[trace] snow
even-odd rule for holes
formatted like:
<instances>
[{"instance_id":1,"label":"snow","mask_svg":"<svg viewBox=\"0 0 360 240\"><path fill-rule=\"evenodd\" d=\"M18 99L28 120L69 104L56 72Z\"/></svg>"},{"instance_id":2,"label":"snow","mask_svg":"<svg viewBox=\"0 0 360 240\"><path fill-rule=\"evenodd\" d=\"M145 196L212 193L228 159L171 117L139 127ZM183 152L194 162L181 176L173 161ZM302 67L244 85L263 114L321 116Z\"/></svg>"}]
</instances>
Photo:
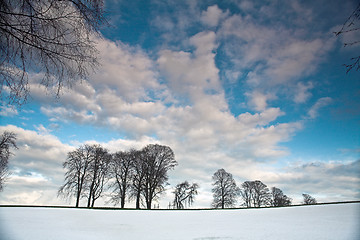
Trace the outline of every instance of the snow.
<instances>
[{"instance_id":1,"label":"snow","mask_svg":"<svg viewBox=\"0 0 360 240\"><path fill-rule=\"evenodd\" d=\"M38 240L99 239L103 240L120 239L128 240L134 239L139 240L154 239L158 240L165 239L197 240L216 239L265 239L269 240L276 239L298 239L355 240L360 239L359 223L360 203L350 203L352 204L321 205L280 208L221 210L185 210L181 211L169 210L100 210L57 208L11 207L0 207L0 240Z\"/></svg>"}]
</instances>

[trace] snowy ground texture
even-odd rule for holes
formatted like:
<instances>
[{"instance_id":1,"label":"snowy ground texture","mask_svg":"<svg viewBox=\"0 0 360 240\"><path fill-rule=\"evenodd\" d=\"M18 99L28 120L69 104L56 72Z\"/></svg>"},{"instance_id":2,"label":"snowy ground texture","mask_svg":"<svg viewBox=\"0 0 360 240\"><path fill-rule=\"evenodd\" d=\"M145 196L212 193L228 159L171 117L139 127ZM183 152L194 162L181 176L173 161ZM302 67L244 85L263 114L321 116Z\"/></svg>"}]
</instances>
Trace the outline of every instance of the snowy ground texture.
<instances>
[{"instance_id":1,"label":"snowy ground texture","mask_svg":"<svg viewBox=\"0 0 360 240\"><path fill-rule=\"evenodd\" d=\"M146 239L167 240L175 239L188 240L223 239L258 239L265 240L279 239L294 240L298 239L355 240L360 239L360 203L353 203L349 204L306 206L283 208L255 209L225 210L187 210L183 211L159 210L148 211L124 210L102 210L14 207L0 207L0 240L65 240L74 239L78 240L85 239L90 240L94 239L103 240L119 239L126 240L142 240Z\"/></svg>"}]
</instances>

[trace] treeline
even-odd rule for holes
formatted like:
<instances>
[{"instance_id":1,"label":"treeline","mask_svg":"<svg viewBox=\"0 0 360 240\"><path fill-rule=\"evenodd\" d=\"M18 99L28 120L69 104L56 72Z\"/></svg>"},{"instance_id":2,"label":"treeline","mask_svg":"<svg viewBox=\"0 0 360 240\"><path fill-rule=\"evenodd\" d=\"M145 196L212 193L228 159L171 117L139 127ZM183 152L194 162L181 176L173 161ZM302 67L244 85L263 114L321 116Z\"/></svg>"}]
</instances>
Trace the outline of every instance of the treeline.
<instances>
[{"instance_id":1,"label":"treeline","mask_svg":"<svg viewBox=\"0 0 360 240\"><path fill-rule=\"evenodd\" d=\"M216 208L220 208L235 207L239 196L243 201L243 206L250 208L251 207L262 207L271 206L278 207L289 206L292 202L291 198L284 194L282 190L276 187L268 188L266 184L265 184L259 180L251 181L246 181L242 183L240 187L237 186L232 174L227 172L223 169L219 169L214 173L213 177L213 200L212 207ZM317 204L316 199L308 194L303 194L304 199L303 204Z\"/></svg>"},{"instance_id":2,"label":"treeline","mask_svg":"<svg viewBox=\"0 0 360 240\"><path fill-rule=\"evenodd\" d=\"M177 164L174 153L170 147L156 144L149 144L140 150L132 149L128 151L119 151L112 154L106 149L99 145L84 145L73 151L68 153L67 158L63 165L66 170L64 183L60 188L58 192L58 196L71 197L76 197L76 202L75 206L79 208L80 200L84 198L87 200L87 207L94 207L95 201L101 197L105 189L111 191L111 201L115 204L120 204L120 208L124 208L126 200L135 200L137 210L143 201L147 209L151 209L152 203L165 189L168 178L167 171L173 169Z\"/></svg>"},{"instance_id":3,"label":"treeline","mask_svg":"<svg viewBox=\"0 0 360 240\"><path fill-rule=\"evenodd\" d=\"M133 149L111 153L99 144L81 146L75 150L68 153L67 158L63 165L66 170L64 183L58 191L58 196L69 197L76 197L75 207L79 207L81 200L85 199L88 207L94 207L96 200L103 196L105 192L110 193L110 202L124 209L126 201L135 201L136 209L140 209L141 205L151 210L153 202L165 191L168 179L168 171L173 169L177 164L174 153L170 147L156 144L150 144L139 150ZM259 180L243 182L239 188L232 175L223 169L218 169L213 176L213 198L212 207L219 208L235 207L240 197L245 207L256 207L273 206L278 207L291 205L292 199L284 194L282 190L276 187L269 188ZM174 200L169 203L169 208L182 209L192 205L198 192L199 185L196 183L190 184L187 180L175 186ZM316 200L308 194L303 194L305 204L316 204Z\"/></svg>"}]
</instances>

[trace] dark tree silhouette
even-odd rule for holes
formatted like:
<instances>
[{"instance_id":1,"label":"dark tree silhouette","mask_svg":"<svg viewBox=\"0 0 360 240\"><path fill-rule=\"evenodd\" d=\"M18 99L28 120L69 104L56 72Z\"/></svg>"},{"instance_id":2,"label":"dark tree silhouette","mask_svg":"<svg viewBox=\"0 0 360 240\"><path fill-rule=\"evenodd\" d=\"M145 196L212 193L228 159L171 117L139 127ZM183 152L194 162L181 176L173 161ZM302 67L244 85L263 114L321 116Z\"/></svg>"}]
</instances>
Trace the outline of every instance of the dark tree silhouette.
<instances>
[{"instance_id":1,"label":"dark tree silhouette","mask_svg":"<svg viewBox=\"0 0 360 240\"><path fill-rule=\"evenodd\" d=\"M347 35L360 30L360 2L353 12L343 24L340 30L333 33L337 36L343 35ZM353 69L357 70L356 71L360 70L360 56L356 56L352 58L351 57L350 63L346 64L344 64L347 70L346 71L347 73ZM353 39L349 42L344 42L344 47L347 47L356 45L360 44L360 39Z\"/></svg>"},{"instance_id":2,"label":"dark tree silhouette","mask_svg":"<svg viewBox=\"0 0 360 240\"><path fill-rule=\"evenodd\" d=\"M79 207L80 199L83 194L86 185L89 178L88 172L90 163L93 157L93 147L89 145L84 145L73 151L68 153L67 159L63 164L63 168L67 169L65 176L65 183L60 188L58 192L58 196L62 196L67 197L76 196L76 202L75 207Z\"/></svg>"},{"instance_id":3,"label":"dark tree silhouette","mask_svg":"<svg viewBox=\"0 0 360 240\"><path fill-rule=\"evenodd\" d=\"M303 197L303 204L306 205L312 205L317 204L317 202L315 198L308 194L303 193L302 195Z\"/></svg>"},{"instance_id":4,"label":"dark tree silhouette","mask_svg":"<svg viewBox=\"0 0 360 240\"><path fill-rule=\"evenodd\" d=\"M270 205L271 200L271 196L269 190L265 184L258 180L254 181L254 188L253 203L255 207L267 206Z\"/></svg>"},{"instance_id":5,"label":"dark tree silhouette","mask_svg":"<svg viewBox=\"0 0 360 240\"><path fill-rule=\"evenodd\" d=\"M254 180L256 181L246 181L242 184L241 195L243 199L246 206L249 207L256 207L267 206L271 204L271 195L269 190L265 184L258 180Z\"/></svg>"},{"instance_id":6,"label":"dark tree silhouette","mask_svg":"<svg viewBox=\"0 0 360 240\"><path fill-rule=\"evenodd\" d=\"M286 196L281 189L274 187L271 188L272 202L272 206L279 207L287 206L291 205L292 199Z\"/></svg>"},{"instance_id":7,"label":"dark tree silhouette","mask_svg":"<svg viewBox=\"0 0 360 240\"><path fill-rule=\"evenodd\" d=\"M109 154L107 150L98 145L84 145L73 151L68 153L67 160L63 163L63 167L68 170L65 174L65 183L60 188L58 192L58 196L70 197L75 195L76 199L75 207L79 207L79 202L82 197L87 197L87 207L93 207L96 200L101 197L107 179L108 167L111 155Z\"/></svg>"},{"instance_id":8,"label":"dark tree silhouette","mask_svg":"<svg viewBox=\"0 0 360 240\"><path fill-rule=\"evenodd\" d=\"M233 207L236 203L236 199L239 194L240 191L236 184L235 180L233 178L232 174L231 174L227 172L223 169L218 169L214 174L212 178L214 182L213 185L214 186L212 190L213 194L213 201L212 206L216 208L220 208L224 209L226 207Z\"/></svg>"},{"instance_id":9,"label":"dark tree silhouette","mask_svg":"<svg viewBox=\"0 0 360 240\"><path fill-rule=\"evenodd\" d=\"M104 187L108 179L108 170L111 157L107 149L105 149L99 145L92 145L92 158L90 162L88 170L89 178L87 185L88 195L88 202L87 207L93 207L96 200L101 197Z\"/></svg>"},{"instance_id":10,"label":"dark tree silhouette","mask_svg":"<svg viewBox=\"0 0 360 240\"><path fill-rule=\"evenodd\" d=\"M1 134L0 139L0 192L3 190L4 184L6 180L9 175L8 165L8 161L11 155L12 155L11 148L19 149L18 148L16 144L16 133L6 131Z\"/></svg>"},{"instance_id":11,"label":"dark tree silhouette","mask_svg":"<svg viewBox=\"0 0 360 240\"><path fill-rule=\"evenodd\" d=\"M187 205L190 206L193 204L195 197L198 193L197 189L199 187L197 183L193 183L191 186L187 181L184 182L179 184L175 187L173 204L174 208L178 209L182 209L186 208Z\"/></svg>"},{"instance_id":12,"label":"dark tree silhouette","mask_svg":"<svg viewBox=\"0 0 360 240\"><path fill-rule=\"evenodd\" d=\"M141 194L144 188L144 180L146 172L146 163L143 159L144 153L142 150L137 151L133 152L133 157L134 161L133 170L132 182L130 190L130 197L131 199L135 199L136 205L136 209L140 209L141 198Z\"/></svg>"},{"instance_id":13,"label":"dark tree silhouette","mask_svg":"<svg viewBox=\"0 0 360 240\"><path fill-rule=\"evenodd\" d=\"M130 150L125 152L118 152L113 155L112 160L110 164L110 177L115 179L113 183L112 183L110 187L113 188L113 192L112 201L116 204L120 203L121 208L124 208L127 194L131 186L132 181L134 173L134 166L136 159L137 152L134 148Z\"/></svg>"},{"instance_id":14,"label":"dark tree silhouette","mask_svg":"<svg viewBox=\"0 0 360 240\"><path fill-rule=\"evenodd\" d=\"M93 35L98 34L100 26L106 22L103 16L103 0L40 0L36 1L22 0L0 0L0 92L1 100L6 99L11 104L20 105L26 101L29 93L28 72L43 73L42 84L49 88L54 87L58 97L62 86L70 86L74 82L80 79L85 79L91 71L98 65L97 56Z\"/></svg>"},{"instance_id":15,"label":"dark tree silhouette","mask_svg":"<svg viewBox=\"0 0 360 240\"><path fill-rule=\"evenodd\" d=\"M240 194L243 200L246 207L252 207L252 203L253 187L253 182L251 181L245 181L243 184L242 182Z\"/></svg>"},{"instance_id":16,"label":"dark tree silhouette","mask_svg":"<svg viewBox=\"0 0 360 240\"><path fill-rule=\"evenodd\" d=\"M167 172L175 167L177 164L174 153L170 147L156 144L148 144L142 151L143 155L142 155L145 166L145 172L143 180L143 188L141 192L145 200L147 210L152 208L152 201L158 197L165 189L165 185L167 184L168 177Z\"/></svg>"}]
</instances>

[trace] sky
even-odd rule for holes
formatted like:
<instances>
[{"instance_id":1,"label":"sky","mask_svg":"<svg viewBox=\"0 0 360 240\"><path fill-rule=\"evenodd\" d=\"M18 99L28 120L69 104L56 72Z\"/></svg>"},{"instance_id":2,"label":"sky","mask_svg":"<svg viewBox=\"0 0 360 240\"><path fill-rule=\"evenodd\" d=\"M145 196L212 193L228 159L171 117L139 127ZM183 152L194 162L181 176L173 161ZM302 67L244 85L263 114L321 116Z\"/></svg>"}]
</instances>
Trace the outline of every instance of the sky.
<instances>
[{"instance_id":1,"label":"sky","mask_svg":"<svg viewBox=\"0 0 360 240\"><path fill-rule=\"evenodd\" d=\"M64 88L59 99L54 96L54 92L41 85L42 72L29 72L30 99L20 108L11 108L2 102L0 116L0 132L7 130L16 132L18 148L9 162L11 174L0 197L1 204L73 205L76 201L57 198L57 191L63 183L65 170L61 167L68 152L86 143L98 143L113 152L143 147L148 144L156 143L169 146L174 151L178 166L169 172L169 184L166 191L157 202L164 209L173 198L173 187L185 180L198 183L200 188L193 207L210 207L212 199L212 175L221 167L232 174L238 185L247 180L260 180L270 187L279 187L296 203L302 202L302 193L308 193L320 202L360 200L360 71L346 72L344 65L360 53L360 45L343 47L345 43L360 39L360 30L337 37L334 35L358 5L357 1L318 0L314 1L249 1L245 0L201 1L185 0L105 1L105 12L110 25L101 27L101 36L93 37L98 49L101 66L84 81L78 82L70 88ZM106 196L94 205L108 206Z\"/></svg>"}]
</instances>

